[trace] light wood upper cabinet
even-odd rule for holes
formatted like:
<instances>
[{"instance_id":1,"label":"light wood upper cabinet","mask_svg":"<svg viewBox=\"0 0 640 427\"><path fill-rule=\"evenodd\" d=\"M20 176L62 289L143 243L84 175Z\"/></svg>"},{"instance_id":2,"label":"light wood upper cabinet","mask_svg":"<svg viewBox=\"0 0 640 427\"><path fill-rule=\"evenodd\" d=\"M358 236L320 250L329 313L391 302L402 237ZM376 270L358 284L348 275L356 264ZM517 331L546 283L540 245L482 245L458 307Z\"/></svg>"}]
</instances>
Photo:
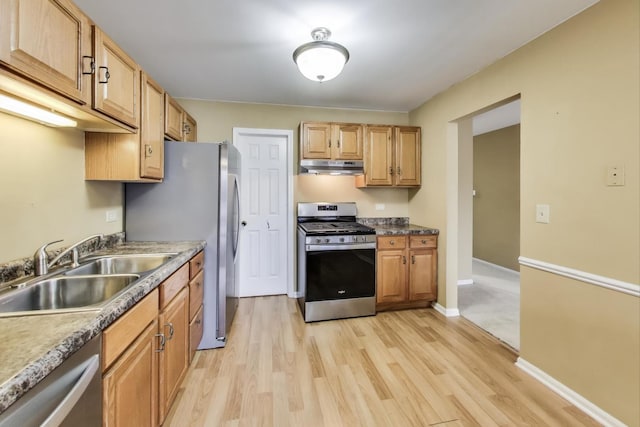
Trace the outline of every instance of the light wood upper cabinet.
<instances>
[{"instance_id":1,"label":"light wood upper cabinet","mask_svg":"<svg viewBox=\"0 0 640 427\"><path fill-rule=\"evenodd\" d=\"M178 102L173 99L168 93L165 93L164 105L165 111L164 133L169 138L175 141L181 141L183 138L183 109Z\"/></svg>"},{"instance_id":2,"label":"light wood upper cabinet","mask_svg":"<svg viewBox=\"0 0 640 427\"><path fill-rule=\"evenodd\" d=\"M187 142L197 142L197 123L195 119L185 111L183 113L184 122L183 125L183 140Z\"/></svg>"},{"instance_id":3,"label":"light wood upper cabinet","mask_svg":"<svg viewBox=\"0 0 640 427\"><path fill-rule=\"evenodd\" d=\"M302 122L300 126L300 147L301 158L308 159L362 160L363 152L363 126L360 124L338 123L314 122Z\"/></svg>"},{"instance_id":4,"label":"light wood upper cabinet","mask_svg":"<svg viewBox=\"0 0 640 427\"><path fill-rule=\"evenodd\" d=\"M359 124L332 124L331 128L332 130L332 158L339 160L363 160L363 126Z\"/></svg>"},{"instance_id":5,"label":"light wood upper cabinet","mask_svg":"<svg viewBox=\"0 0 640 427\"><path fill-rule=\"evenodd\" d=\"M395 127L394 139L395 143L395 164L394 185L401 186L421 186L421 131L419 127Z\"/></svg>"},{"instance_id":6,"label":"light wood upper cabinet","mask_svg":"<svg viewBox=\"0 0 640 427\"><path fill-rule=\"evenodd\" d=\"M162 87L142 72L141 75L141 85L142 89L141 94L142 100L141 104L140 153L140 176L143 178L162 179L164 175L164 131L163 127L164 119L164 97L165 93Z\"/></svg>"},{"instance_id":7,"label":"light wood upper cabinet","mask_svg":"<svg viewBox=\"0 0 640 427\"><path fill-rule=\"evenodd\" d=\"M0 61L16 72L38 82L55 91L68 97L81 104L91 102L91 86L90 65L92 52L91 45L91 29L89 20L70 0L0 0ZM90 74L83 74L83 64L86 70Z\"/></svg>"},{"instance_id":8,"label":"light wood upper cabinet","mask_svg":"<svg viewBox=\"0 0 640 427\"><path fill-rule=\"evenodd\" d=\"M301 125L300 135L301 151L301 158L308 159L331 159L331 147L330 143L331 139L331 127L330 123L321 123L303 122Z\"/></svg>"},{"instance_id":9,"label":"light wood upper cabinet","mask_svg":"<svg viewBox=\"0 0 640 427\"><path fill-rule=\"evenodd\" d=\"M393 185L393 154L392 127L388 126L365 126L365 158L364 163L365 175L356 177L356 185L360 187L359 182L364 179L366 182L366 186L389 186Z\"/></svg>"},{"instance_id":10,"label":"light wood upper cabinet","mask_svg":"<svg viewBox=\"0 0 640 427\"><path fill-rule=\"evenodd\" d=\"M140 181L160 181L164 175L164 90L143 72L141 72L139 78L142 89L138 105L141 111L142 120L141 127L136 134L118 134L85 132L85 180L96 180L125 181L131 182Z\"/></svg>"},{"instance_id":11,"label":"light wood upper cabinet","mask_svg":"<svg viewBox=\"0 0 640 427\"><path fill-rule=\"evenodd\" d=\"M419 127L401 126L402 127L388 126L365 125L364 150L365 156L364 166L365 174L356 177L356 187L365 187L387 186L392 187L415 187L421 185L421 133Z\"/></svg>"},{"instance_id":12,"label":"light wood upper cabinet","mask_svg":"<svg viewBox=\"0 0 640 427\"><path fill-rule=\"evenodd\" d=\"M137 63L130 57L98 27L94 25L93 30L94 44L95 70L93 81L94 89L93 108L106 114L134 128L138 128L140 119L139 101L140 97L140 69Z\"/></svg>"}]
</instances>

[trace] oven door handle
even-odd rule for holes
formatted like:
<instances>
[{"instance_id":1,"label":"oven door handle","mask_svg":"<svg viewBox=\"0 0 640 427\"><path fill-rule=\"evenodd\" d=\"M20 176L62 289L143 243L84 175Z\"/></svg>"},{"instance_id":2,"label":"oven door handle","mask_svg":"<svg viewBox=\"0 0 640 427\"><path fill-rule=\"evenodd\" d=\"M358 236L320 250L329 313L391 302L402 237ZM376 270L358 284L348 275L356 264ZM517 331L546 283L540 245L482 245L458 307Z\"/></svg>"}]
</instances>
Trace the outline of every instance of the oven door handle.
<instances>
[{"instance_id":1,"label":"oven door handle","mask_svg":"<svg viewBox=\"0 0 640 427\"><path fill-rule=\"evenodd\" d=\"M305 250L308 252L335 251L338 250L353 250L372 249L376 249L376 243L363 243L361 244L354 244L318 245L306 245Z\"/></svg>"}]
</instances>

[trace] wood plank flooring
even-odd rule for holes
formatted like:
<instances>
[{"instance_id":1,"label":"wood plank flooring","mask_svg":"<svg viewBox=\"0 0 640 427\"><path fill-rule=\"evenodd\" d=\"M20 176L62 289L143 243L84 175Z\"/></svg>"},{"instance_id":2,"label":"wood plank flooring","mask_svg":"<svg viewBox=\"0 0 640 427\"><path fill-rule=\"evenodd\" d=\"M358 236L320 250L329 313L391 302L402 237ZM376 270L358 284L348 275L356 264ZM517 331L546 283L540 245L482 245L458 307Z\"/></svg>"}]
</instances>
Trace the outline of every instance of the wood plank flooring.
<instances>
[{"instance_id":1,"label":"wood plank flooring","mask_svg":"<svg viewBox=\"0 0 640 427\"><path fill-rule=\"evenodd\" d=\"M409 310L380 313L376 316L305 324L294 300L283 296L242 299L225 348L198 352L164 426L273 426L277 427L428 426L598 426L596 422L517 368L514 363L517 356L497 340L462 318L447 319L432 309Z\"/></svg>"}]
</instances>

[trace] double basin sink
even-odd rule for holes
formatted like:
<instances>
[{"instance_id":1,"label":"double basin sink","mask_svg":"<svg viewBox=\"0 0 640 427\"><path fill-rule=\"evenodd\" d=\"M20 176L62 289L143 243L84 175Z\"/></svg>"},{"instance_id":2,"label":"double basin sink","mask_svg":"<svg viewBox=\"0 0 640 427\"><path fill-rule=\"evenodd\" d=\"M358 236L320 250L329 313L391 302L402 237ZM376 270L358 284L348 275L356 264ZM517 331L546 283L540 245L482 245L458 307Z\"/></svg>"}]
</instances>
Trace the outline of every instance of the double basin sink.
<instances>
[{"instance_id":1,"label":"double basin sink","mask_svg":"<svg viewBox=\"0 0 640 427\"><path fill-rule=\"evenodd\" d=\"M0 294L0 317L22 315L97 310L115 298L143 276L147 275L173 257L175 253L157 253L150 254L109 255L87 258L79 266L44 277L32 278Z\"/></svg>"}]
</instances>

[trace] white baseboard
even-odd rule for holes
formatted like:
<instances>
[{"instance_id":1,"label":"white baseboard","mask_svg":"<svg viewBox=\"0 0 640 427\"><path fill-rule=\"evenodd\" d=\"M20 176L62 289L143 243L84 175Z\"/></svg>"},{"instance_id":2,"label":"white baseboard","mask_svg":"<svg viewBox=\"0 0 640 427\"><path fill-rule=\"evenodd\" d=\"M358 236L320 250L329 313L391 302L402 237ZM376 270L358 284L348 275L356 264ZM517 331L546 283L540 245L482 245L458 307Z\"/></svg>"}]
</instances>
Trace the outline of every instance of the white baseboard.
<instances>
[{"instance_id":1,"label":"white baseboard","mask_svg":"<svg viewBox=\"0 0 640 427\"><path fill-rule=\"evenodd\" d=\"M460 286L471 285L474 283L473 279L461 279L463 280L458 280L457 285Z\"/></svg>"},{"instance_id":2,"label":"white baseboard","mask_svg":"<svg viewBox=\"0 0 640 427\"><path fill-rule=\"evenodd\" d=\"M289 292L288 295L289 298L294 298L296 299L301 297L302 296L300 292L299 292L291 291L293 292Z\"/></svg>"},{"instance_id":3,"label":"white baseboard","mask_svg":"<svg viewBox=\"0 0 640 427\"><path fill-rule=\"evenodd\" d=\"M456 317L460 316L460 312L459 312L458 308L453 309L451 308L446 308L435 301L432 305L435 310L442 314L446 317Z\"/></svg>"},{"instance_id":4,"label":"white baseboard","mask_svg":"<svg viewBox=\"0 0 640 427\"><path fill-rule=\"evenodd\" d=\"M519 264L529 267L577 280L587 283L638 297L640 297L640 284L625 282L619 280L582 271L533 259L520 256L519 259Z\"/></svg>"},{"instance_id":5,"label":"white baseboard","mask_svg":"<svg viewBox=\"0 0 640 427\"><path fill-rule=\"evenodd\" d=\"M477 262L488 266L508 273L520 276L520 272L512 269L507 268L503 266L499 265L474 257L475 258L472 258L473 262Z\"/></svg>"},{"instance_id":6,"label":"white baseboard","mask_svg":"<svg viewBox=\"0 0 640 427\"><path fill-rule=\"evenodd\" d=\"M558 381L540 369L520 357L517 358L516 365L525 372L530 375L556 393L605 426L618 427L624 427L627 425L622 422L582 396Z\"/></svg>"}]
</instances>

